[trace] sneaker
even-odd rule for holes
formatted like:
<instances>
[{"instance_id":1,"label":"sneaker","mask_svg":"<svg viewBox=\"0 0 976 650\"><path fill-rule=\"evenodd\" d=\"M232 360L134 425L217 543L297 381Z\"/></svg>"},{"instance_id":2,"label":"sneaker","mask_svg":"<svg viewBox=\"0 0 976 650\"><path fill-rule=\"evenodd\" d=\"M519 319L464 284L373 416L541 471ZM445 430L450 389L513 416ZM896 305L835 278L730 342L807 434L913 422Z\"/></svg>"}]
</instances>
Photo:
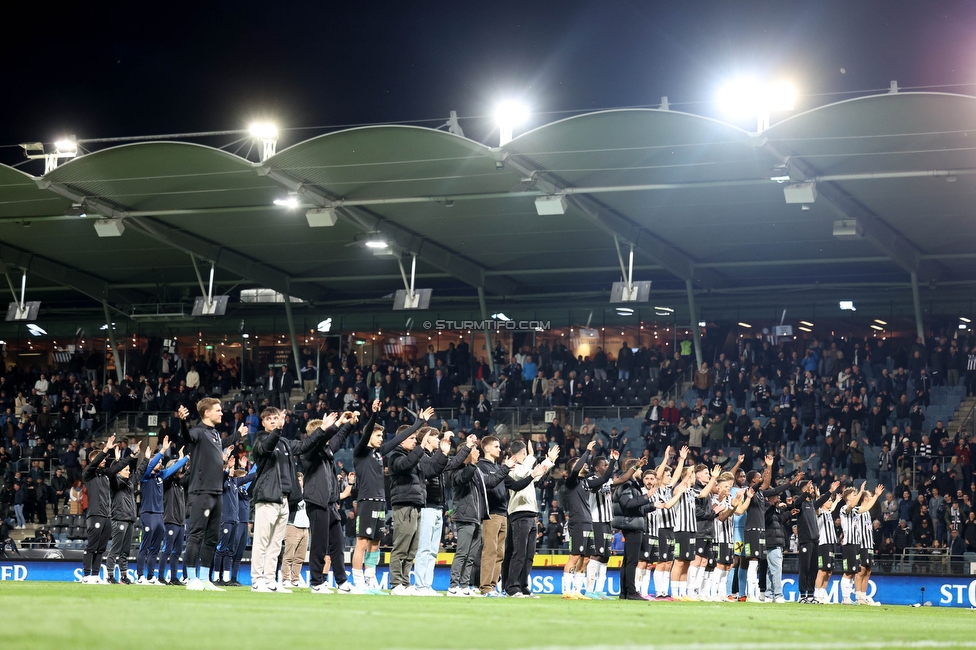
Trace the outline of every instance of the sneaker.
<instances>
[{"instance_id":1,"label":"sneaker","mask_svg":"<svg viewBox=\"0 0 976 650\"><path fill-rule=\"evenodd\" d=\"M582 594L586 599L595 600L601 600L603 599L599 596L599 592L593 591L588 591L584 594Z\"/></svg>"},{"instance_id":2,"label":"sneaker","mask_svg":"<svg viewBox=\"0 0 976 650\"><path fill-rule=\"evenodd\" d=\"M203 582L203 591L220 592L226 591L222 588L218 587L208 580Z\"/></svg>"},{"instance_id":3,"label":"sneaker","mask_svg":"<svg viewBox=\"0 0 976 650\"><path fill-rule=\"evenodd\" d=\"M88 575L90 576L85 576L81 579L81 583L84 584L95 584L92 580L92 576Z\"/></svg>"},{"instance_id":4,"label":"sneaker","mask_svg":"<svg viewBox=\"0 0 976 650\"><path fill-rule=\"evenodd\" d=\"M787 602L784 596L775 596L771 602L775 604L783 604Z\"/></svg>"},{"instance_id":5,"label":"sneaker","mask_svg":"<svg viewBox=\"0 0 976 650\"><path fill-rule=\"evenodd\" d=\"M504 598L508 597L508 593L494 591L490 591L482 595L488 598Z\"/></svg>"},{"instance_id":6,"label":"sneaker","mask_svg":"<svg viewBox=\"0 0 976 650\"><path fill-rule=\"evenodd\" d=\"M147 581L147 585L157 586L161 584L163 584L154 576Z\"/></svg>"},{"instance_id":7,"label":"sneaker","mask_svg":"<svg viewBox=\"0 0 976 650\"><path fill-rule=\"evenodd\" d=\"M576 600L575 596L575 592L564 592L562 595L562 599L567 600Z\"/></svg>"},{"instance_id":8,"label":"sneaker","mask_svg":"<svg viewBox=\"0 0 976 650\"><path fill-rule=\"evenodd\" d=\"M118 580L112 575L107 579L107 583L110 584L120 584Z\"/></svg>"},{"instance_id":9,"label":"sneaker","mask_svg":"<svg viewBox=\"0 0 976 650\"><path fill-rule=\"evenodd\" d=\"M648 594L642 594L641 597L644 600L649 601L653 601L657 599L655 597Z\"/></svg>"},{"instance_id":10,"label":"sneaker","mask_svg":"<svg viewBox=\"0 0 976 650\"><path fill-rule=\"evenodd\" d=\"M520 592L522 596L522 597L534 599L538 599L541 597L531 592Z\"/></svg>"},{"instance_id":11,"label":"sneaker","mask_svg":"<svg viewBox=\"0 0 976 650\"><path fill-rule=\"evenodd\" d=\"M362 590L355 586L352 582L347 580L347 581L338 586L335 591L337 594L352 595L363 595L364 593Z\"/></svg>"},{"instance_id":12,"label":"sneaker","mask_svg":"<svg viewBox=\"0 0 976 650\"><path fill-rule=\"evenodd\" d=\"M204 585L203 581L198 578L193 578L186 584L186 589L190 591L204 591Z\"/></svg>"},{"instance_id":13,"label":"sneaker","mask_svg":"<svg viewBox=\"0 0 976 650\"><path fill-rule=\"evenodd\" d=\"M294 593L282 583L276 583L274 586L274 591L277 593L292 594L290 593Z\"/></svg>"},{"instance_id":14,"label":"sneaker","mask_svg":"<svg viewBox=\"0 0 976 650\"><path fill-rule=\"evenodd\" d=\"M310 587L310 592L314 594L334 594L333 589L329 588L327 584L323 583L322 584Z\"/></svg>"},{"instance_id":15,"label":"sneaker","mask_svg":"<svg viewBox=\"0 0 976 650\"><path fill-rule=\"evenodd\" d=\"M513 594L508 595L510 596L508 597L517 598L529 598L530 596L521 592L517 592Z\"/></svg>"},{"instance_id":16,"label":"sneaker","mask_svg":"<svg viewBox=\"0 0 976 650\"><path fill-rule=\"evenodd\" d=\"M729 602L734 602L738 600L738 595L734 594L733 594L726 597L726 600L731 601Z\"/></svg>"},{"instance_id":17,"label":"sneaker","mask_svg":"<svg viewBox=\"0 0 976 650\"><path fill-rule=\"evenodd\" d=\"M169 584L173 586L186 586L186 581L174 576L170 579Z\"/></svg>"},{"instance_id":18,"label":"sneaker","mask_svg":"<svg viewBox=\"0 0 976 650\"><path fill-rule=\"evenodd\" d=\"M451 586L447 592L447 596L452 597L463 597L467 596L466 590L462 590L456 586Z\"/></svg>"},{"instance_id":19,"label":"sneaker","mask_svg":"<svg viewBox=\"0 0 976 650\"><path fill-rule=\"evenodd\" d=\"M665 595L656 595L655 598L656 601L668 602L672 602L674 600L671 596Z\"/></svg>"},{"instance_id":20,"label":"sneaker","mask_svg":"<svg viewBox=\"0 0 976 650\"><path fill-rule=\"evenodd\" d=\"M406 596L411 595L409 592L409 588L402 585L398 585L393 588L390 592L392 596Z\"/></svg>"},{"instance_id":21,"label":"sneaker","mask_svg":"<svg viewBox=\"0 0 976 650\"><path fill-rule=\"evenodd\" d=\"M479 589L474 587L467 587L465 595L468 597L479 598L484 596Z\"/></svg>"},{"instance_id":22,"label":"sneaker","mask_svg":"<svg viewBox=\"0 0 976 650\"><path fill-rule=\"evenodd\" d=\"M274 591L271 585L268 584L261 581L259 581L252 584L251 591L253 593L273 593Z\"/></svg>"},{"instance_id":23,"label":"sneaker","mask_svg":"<svg viewBox=\"0 0 976 650\"><path fill-rule=\"evenodd\" d=\"M125 575L124 575L119 579L119 583L125 585L130 585L134 583Z\"/></svg>"},{"instance_id":24,"label":"sneaker","mask_svg":"<svg viewBox=\"0 0 976 650\"><path fill-rule=\"evenodd\" d=\"M301 583L297 580L293 580L292 582L291 580L290 587L293 588L299 588L301 587Z\"/></svg>"},{"instance_id":25,"label":"sneaker","mask_svg":"<svg viewBox=\"0 0 976 650\"><path fill-rule=\"evenodd\" d=\"M237 580L235 579L227 583L228 588L229 587L240 587L245 586Z\"/></svg>"},{"instance_id":26,"label":"sneaker","mask_svg":"<svg viewBox=\"0 0 976 650\"><path fill-rule=\"evenodd\" d=\"M418 594L416 594L420 596L435 597L443 597L444 594L435 590L431 587L425 587L418 590Z\"/></svg>"},{"instance_id":27,"label":"sneaker","mask_svg":"<svg viewBox=\"0 0 976 650\"><path fill-rule=\"evenodd\" d=\"M149 582L145 576L139 576L135 583L137 585L146 585L150 584Z\"/></svg>"},{"instance_id":28,"label":"sneaker","mask_svg":"<svg viewBox=\"0 0 976 650\"><path fill-rule=\"evenodd\" d=\"M869 605L870 606L881 606L880 602L876 601L871 597L866 595L865 600L865 604Z\"/></svg>"}]
</instances>

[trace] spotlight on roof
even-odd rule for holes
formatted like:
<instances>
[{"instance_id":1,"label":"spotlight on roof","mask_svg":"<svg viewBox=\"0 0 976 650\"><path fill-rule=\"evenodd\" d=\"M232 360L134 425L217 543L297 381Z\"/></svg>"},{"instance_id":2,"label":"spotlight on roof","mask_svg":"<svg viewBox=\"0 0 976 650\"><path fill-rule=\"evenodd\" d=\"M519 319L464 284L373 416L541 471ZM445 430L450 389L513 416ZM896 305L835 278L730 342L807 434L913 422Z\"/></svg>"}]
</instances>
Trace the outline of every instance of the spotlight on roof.
<instances>
[{"instance_id":1,"label":"spotlight on roof","mask_svg":"<svg viewBox=\"0 0 976 650\"><path fill-rule=\"evenodd\" d=\"M882 326L874 324L873 323L870 327L875 330L880 331L884 331L884 329Z\"/></svg>"},{"instance_id":2,"label":"spotlight on roof","mask_svg":"<svg viewBox=\"0 0 976 650\"><path fill-rule=\"evenodd\" d=\"M616 310L618 315L625 316L633 315L635 309L624 307L617 307Z\"/></svg>"},{"instance_id":3,"label":"spotlight on roof","mask_svg":"<svg viewBox=\"0 0 976 650\"><path fill-rule=\"evenodd\" d=\"M365 241L365 246L369 248L376 249L385 249L389 246L387 242L383 240L379 239L370 239Z\"/></svg>"},{"instance_id":4,"label":"spotlight on roof","mask_svg":"<svg viewBox=\"0 0 976 650\"><path fill-rule=\"evenodd\" d=\"M63 154L77 154L77 144L73 139L63 138L54 142L55 146L56 152Z\"/></svg>"},{"instance_id":5,"label":"spotlight on roof","mask_svg":"<svg viewBox=\"0 0 976 650\"><path fill-rule=\"evenodd\" d=\"M46 335L47 333L44 329L37 325L33 323L28 323L26 327L31 335L36 337L39 336Z\"/></svg>"},{"instance_id":6,"label":"spotlight on roof","mask_svg":"<svg viewBox=\"0 0 976 650\"><path fill-rule=\"evenodd\" d=\"M332 325L332 321L331 317L324 320L320 321L316 327L316 330L321 333L326 333L330 332Z\"/></svg>"},{"instance_id":7,"label":"spotlight on roof","mask_svg":"<svg viewBox=\"0 0 976 650\"><path fill-rule=\"evenodd\" d=\"M743 322L738 322L738 324L740 327L747 328L752 328L751 324L750 324Z\"/></svg>"},{"instance_id":8,"label":"spotlight on roof","mask_svg":"<svg viewBox=\"0 0 976 650\"><path fill-rule=\"evenodd\" d=\"M499 313L492 314L492 319L501 321L506 322L513 320L512 319L500 311Z\"/></svg>"},{"instance_id":9,"label":"spotlight on roof","mask_svg":"<svg viewBox=\"0 0 976 650\"><path fill-rule=\"evenodd\" d=\"M815 325L811 322L803 320L802 320L800 322L801 325L804 325L808 327L812 327Z\"/></svg>"},{"instance_id":10,"label":"spotlight on roof","mask_svg":"<svg viewBox=\"0 0 976 650\"><path fill-rule=\"evenodd\" d=\"M965 323L970 323L971 321L972 320L966 317L960 317L959 320Z\"/></svg>"},{"instance_id":11,"label":"spotlight on roof","mask_svg":"<svg viewBox=\"0 0 976 650\"><path fill-rule=\"evenodd\" d=\"M856 311L856 307L854 305L853 301L839 301L839 309L844 310Z\"/></svg>"},{"instance_id":12,"label":"spotlight on roof","mask_svg":"<svg viewBox=\"0 0 976 650\"><path fill-rule=\"evenodd\" d=\"M337 216L335 208L329 207L325 208L314 208L306 211L306 217L310 227L330 227L335 225L337 221Z\"/></svg>"},{"instance_id":13,"label":"spotlight on roof","mask_svg":"<svg viewBox=\"0 0 976 650\"><path fill-rule=\"evenodd\" d=\"M520 125L527 121L530 115L528 107L516 101L503 101L496 108L494 115L495 119L500 131L500 139L499 146L503 146L513 139L513 132L515 127Z\"/></svg>"},{"instance_id":14,"label":"spotlight on roof","mask_svg":"<svg viewBox=\"0 0 976 650\"><path fill-rule=\"evenodd\" d=\"M874 322L880 325L885 325L889 324L887 322L880 319L874 319Z\"/></svg>"},{"instance_id":15,"label":"spotlight on roof","mask_svg":"<svg viewBox=\"0 0 976 650\"><path fill-rule=\"evenodd\" d=\"M568 204L565 195L561 194L545 196L536 197L535 206L538 215L543 216L561 215L565 214Z\"/></svg>"}]
</instances>

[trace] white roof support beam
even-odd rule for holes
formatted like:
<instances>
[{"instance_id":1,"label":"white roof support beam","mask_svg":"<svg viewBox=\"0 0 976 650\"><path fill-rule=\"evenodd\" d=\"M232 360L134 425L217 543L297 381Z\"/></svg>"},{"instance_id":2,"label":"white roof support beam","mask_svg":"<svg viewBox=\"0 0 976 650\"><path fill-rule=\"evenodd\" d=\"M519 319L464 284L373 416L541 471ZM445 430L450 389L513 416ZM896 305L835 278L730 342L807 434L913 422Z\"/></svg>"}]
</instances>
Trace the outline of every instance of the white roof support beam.
<instances>
[{"instance_id":1,"label":"white roof support beam","mask_svg":"<svg viewBox=\"0 0 976 650\"><path fill-rule=\"evenodd\" d=\"M881 250L893 261L910 274L917 274L921 280L937 280L941 275L941 267L937 263L924 260L921 251L903 235L893 228L884 220L832 181L820 179L819 171L806 161L783 151L773 143L765 141L761 147L779 163L787 165L792 179L796 181L817 180L817 201L826 203L840 218L857 221L865 237Z\"/></svg>"},{"instance_id":2,"label":"white roof support beam","mask_svg":"<svg viewBox=\"0 0 976 650\"><path fill-rule=\"evenodd\" d=\"M260 167L258 173L267 176L283 187L304 196L317 205L336 209L337 214L350 223L366 232L380 233L388 243L408 252L475 288L480 288L498 295L506 295L512 293L517 285L514 281L504 277L486 275L486 269L460 254L427 239L413 231L398 225L363 208L344 206L341 200L330 196L320 188L307 184L285 172L267 167Z\"/></svg>"}]
</instances>

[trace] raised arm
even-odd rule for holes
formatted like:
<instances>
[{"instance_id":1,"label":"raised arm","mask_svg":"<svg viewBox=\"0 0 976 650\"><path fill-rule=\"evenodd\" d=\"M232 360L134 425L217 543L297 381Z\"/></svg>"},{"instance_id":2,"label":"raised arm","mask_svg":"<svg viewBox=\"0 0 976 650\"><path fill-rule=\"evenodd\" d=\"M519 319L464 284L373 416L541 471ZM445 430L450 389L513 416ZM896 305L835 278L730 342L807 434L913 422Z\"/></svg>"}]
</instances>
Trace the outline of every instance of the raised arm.
<instances>
[{"instance_id":1,"label":"raised arm","mask_svg":"<svg viewBox=\"0 0 976 650\"><path fill-rule=\"evenodd\" d=\"M401 444L404 440L413 435L433 416L434 412L433 408L427 408L420 412L412 425L389 441L383 443L379 448L379 453L384 456Z\"/></svg>"},{"instance_id":2,"label":"raised arm","mask_svg":"<svg viewBox=\"0 0 976 650\"><path fill-rule=\"evenodd\" d=\"M687 446L681 448L679 455L679 462L672 474L670 486L674 487L680 481L685 465L685 461L687 457L689 450Z\"/></svg>"}]
</instances>

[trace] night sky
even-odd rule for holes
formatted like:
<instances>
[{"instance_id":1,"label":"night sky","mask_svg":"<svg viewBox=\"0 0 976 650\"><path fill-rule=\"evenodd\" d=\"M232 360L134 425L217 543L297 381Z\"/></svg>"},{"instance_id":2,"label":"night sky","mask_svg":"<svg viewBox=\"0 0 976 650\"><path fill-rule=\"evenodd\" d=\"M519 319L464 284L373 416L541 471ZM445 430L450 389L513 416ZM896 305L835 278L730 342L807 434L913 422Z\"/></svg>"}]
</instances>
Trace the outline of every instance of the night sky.
<instances>
[{"instance_id":1,"label":"night sky","mask_svg":"<svg viewBox=\"0 0 976 650\"><path fill-rule=\"evenodd\" d=\"M893 78L903 87L976 82L976 2L848 0L844 1L653 1L389 2L297 3L240 1L202 2L186 6L167 3L121 3L106 9L98 3L74 3L66 11L35 3L37 18L6 24L2 41L5 95L0 108L0 146L40 140L48 142L68 132L84 138L239 129L260 116L274 119L282 127L308 127L445 118L453 108L463 117L488 115L500 97L522 98L534 110L533 126L565 116L554 112L656 104L667 94L675 109L715 116L712 100L723 81L740 74L792 79L802 94L800 109L854 96L843 92L886 88ZM495 145L487 119L461 121L469 137ZM278 149L324 131L312 129L284 132ZM0 162L23 161L20 148L0 148ZM943 90L972 94L976 85ZM235 138L227 136L206 141L219 146ZM22 168L40 174L37 163Z\"/></svg>"}]
</instances>

